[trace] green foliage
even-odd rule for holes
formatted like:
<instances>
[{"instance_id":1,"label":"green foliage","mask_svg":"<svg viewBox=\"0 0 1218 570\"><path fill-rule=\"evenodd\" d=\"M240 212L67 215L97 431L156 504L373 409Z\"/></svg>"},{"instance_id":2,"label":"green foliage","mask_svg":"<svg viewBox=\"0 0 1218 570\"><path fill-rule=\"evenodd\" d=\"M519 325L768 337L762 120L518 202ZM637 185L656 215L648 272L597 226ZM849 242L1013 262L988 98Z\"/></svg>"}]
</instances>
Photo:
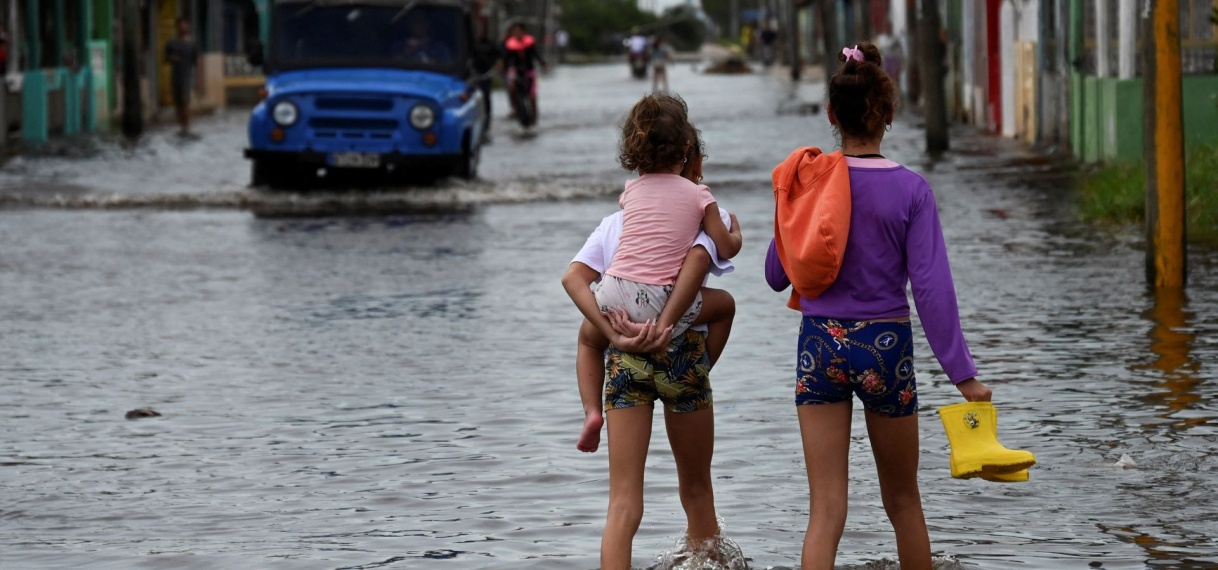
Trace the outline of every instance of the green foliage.
<instances>
[{"instance_id":1,"label":"green foliage","mask_svg":"<svg viewBox=\"0 0 1218 570\"><path fill-rule=\"evenodd\" d=\"M656 20L656 15L639 10L636 0L557 0L562 10L562 26L569 34L571 51L586 53L610 53L621 49L620 42L613 42L613 34L628 35L633 27L651 24Z\"/></svg>"},{"instance_id":2,"label":"green foliage","mask_svg":"<svg viewBox=\"0 0 1218 570\"><path fill-rule=\"evenodd\" d=\"M1186 203L1187 221L1190 235L1198 239L1204 239L1212 243L1218 243L1218 145L1201 145L1189 154L1186 170L1186 180L1187 188Z\"/></svg>"},{"instance_id":3,"label":"green foliage","mask_svg":"<svg viewBox=\"0 0 1218 570\"><path fill-rule=\"evenodd\" d=\"M1144 218L1145 204L1145 168L1139 163L1115 163L1101 166L1087 173L1083 178L1080 192L1079 211L1084 220L1103 223L1127 224L1140 222Z\"/></svg>"},{"instance_id":4,"label":"green foliage","mask_svg":"<svg viewBox=\"0 0 1218 570\"><path fill-rule=\"evenodd\" d=\"M701 4L704 12L708 15L718 28L720 37L723 38L730 32L731 12L732 0L701 0Z\"/></svg>"},{"instance_id":5,"label":"green foliage","mask_svg":"<svg viewBox=\"0 0 1218 570\"><path fill-rule=\"evenodd\" d=\"M1144 220L1146 171L1141 164L1122 163L1100 166L1083 177L1078 208L1083 220L1100 223L1125 224L1140 223ZM1185 164L1186 194L1186 221L1189 240L1218 243L1218 145L1196 145L1189 150Z\"/></svg>"},{"instance_id":6,"label":"green foliage","mask_svg":"<svg viewBox=\"0 0 1218 570\"><path fill-rule=\"evenodd\" d=\"M682 51L693 51L700 48L706 36L706 30L704 24L697 18L697 11L687 6L673 6L665 11L655 33L662 35L667 39L675 50Z\"/></svg>"}]
</instances>

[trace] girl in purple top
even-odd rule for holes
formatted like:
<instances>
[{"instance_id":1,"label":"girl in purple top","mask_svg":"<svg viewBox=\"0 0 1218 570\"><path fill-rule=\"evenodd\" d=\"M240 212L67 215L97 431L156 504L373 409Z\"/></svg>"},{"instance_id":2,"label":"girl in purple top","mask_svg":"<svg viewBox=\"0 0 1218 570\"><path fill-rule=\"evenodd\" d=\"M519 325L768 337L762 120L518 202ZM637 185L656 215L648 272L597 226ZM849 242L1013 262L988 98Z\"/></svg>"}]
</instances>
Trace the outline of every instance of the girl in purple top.
<instances>
[{"instance_id":1,"label":"girl in purple top","mask_svg":"<svg viewBox=\"0 0 1218 570\"><path fill-rule=\"evenodd\" d=\"M992 391L975 378L977 372L960 327L958 309L934 196L923 177L881 156L880 143L893 118L895 103L894 83L881 68L881 54L873 44L861 44L838 55L844 66L829 81L828 117L840 139L850 172L851 221L844 259L837 280L816 299L800 298L802 318L797 357L796 401L810 489L810 517L803 546L801 567L805 570L832 570L847 514L848 457L853 394L864 403L868 432L876 464L884 507L896 533L899 560L902 570L931 570L931 552L917 481L919 450L917 393L914 375L910 313L906 295L906 282L912 286L914 300L931 348L953 384L968 401L989 401ZM779 292L791 285L772 241L766 259L766 281Z\"/></svg>"}]
</instances>

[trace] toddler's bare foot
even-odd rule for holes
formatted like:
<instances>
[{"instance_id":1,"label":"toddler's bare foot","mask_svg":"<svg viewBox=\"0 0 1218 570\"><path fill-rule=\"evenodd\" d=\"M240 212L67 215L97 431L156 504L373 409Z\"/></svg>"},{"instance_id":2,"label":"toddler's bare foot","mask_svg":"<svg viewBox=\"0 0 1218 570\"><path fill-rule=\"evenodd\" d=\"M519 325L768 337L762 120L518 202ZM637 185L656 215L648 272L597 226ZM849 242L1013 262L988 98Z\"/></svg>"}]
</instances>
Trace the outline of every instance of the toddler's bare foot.
<instances>
[{"instance_id":1,"label":"toddler's bare foot","mask_svg":"<svg viewBox=\"0 0 1218 570\"><path fill-rule=\"evenodd\" d=\"M599 414L590 414L586 416L584 427L577 442L577 449L583 452L588 453L594 452L598 450L601 435L601 431L604 421L603 415Z\"/></svg>"}]
</instances>

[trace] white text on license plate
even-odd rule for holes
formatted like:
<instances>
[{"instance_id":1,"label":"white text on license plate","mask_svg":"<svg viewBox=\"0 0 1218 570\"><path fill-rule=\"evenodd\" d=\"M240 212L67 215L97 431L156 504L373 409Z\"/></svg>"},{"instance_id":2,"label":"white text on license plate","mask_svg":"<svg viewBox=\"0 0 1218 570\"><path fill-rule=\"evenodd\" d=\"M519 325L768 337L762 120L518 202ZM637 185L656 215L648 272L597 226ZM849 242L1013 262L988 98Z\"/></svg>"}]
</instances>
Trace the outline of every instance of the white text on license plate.
<instances>
[{"instance_id":1,"label":"white text on license plate","mask_svg":"<svg viewBox=\"0 0 1218 570\"><path fill-rule=\"evenodd\" d=\"M380 167L380 155L376 153L350 152L336 152L331 155L331 159L332 165L336 167L357 168L376 168Z\"/></svg>"}]
</instances>

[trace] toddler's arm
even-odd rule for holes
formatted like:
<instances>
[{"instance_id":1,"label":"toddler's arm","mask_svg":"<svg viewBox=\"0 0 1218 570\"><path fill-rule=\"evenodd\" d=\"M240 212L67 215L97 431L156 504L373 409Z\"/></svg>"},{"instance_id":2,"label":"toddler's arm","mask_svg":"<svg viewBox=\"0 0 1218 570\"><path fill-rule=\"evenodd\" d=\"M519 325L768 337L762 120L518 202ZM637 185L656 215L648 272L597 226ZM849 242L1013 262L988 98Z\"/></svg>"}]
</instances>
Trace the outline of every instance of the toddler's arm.
<instances>
[{"instance_id":1,"label":"toddler's arm","mask_svg":"<svg viewBox=\"0 0 1218 570\"><path fill-rule=\"evenodd\" d=\"M701 246L695 246L688 253L682 265L672 291L669 296L657 320L657 328L666 330L675 325L678 320L692 304L701 288L712 262L709 252Z\"/></svg>"},{"instance_id":2,"label":"toddler's arm","mask_svg":"<svg viewBox=\"0 0 1218 570\"><path fill-rule=\"evenodd\" d=\"M735 256L740 250L742 246L742 236L739 230L739 226L732 214L733 229L729 229L722 221L717 203L712 202L705 207L702 225L703 229L714 242L720 258L729 259Z\"/></svg>"}]
</instances>

